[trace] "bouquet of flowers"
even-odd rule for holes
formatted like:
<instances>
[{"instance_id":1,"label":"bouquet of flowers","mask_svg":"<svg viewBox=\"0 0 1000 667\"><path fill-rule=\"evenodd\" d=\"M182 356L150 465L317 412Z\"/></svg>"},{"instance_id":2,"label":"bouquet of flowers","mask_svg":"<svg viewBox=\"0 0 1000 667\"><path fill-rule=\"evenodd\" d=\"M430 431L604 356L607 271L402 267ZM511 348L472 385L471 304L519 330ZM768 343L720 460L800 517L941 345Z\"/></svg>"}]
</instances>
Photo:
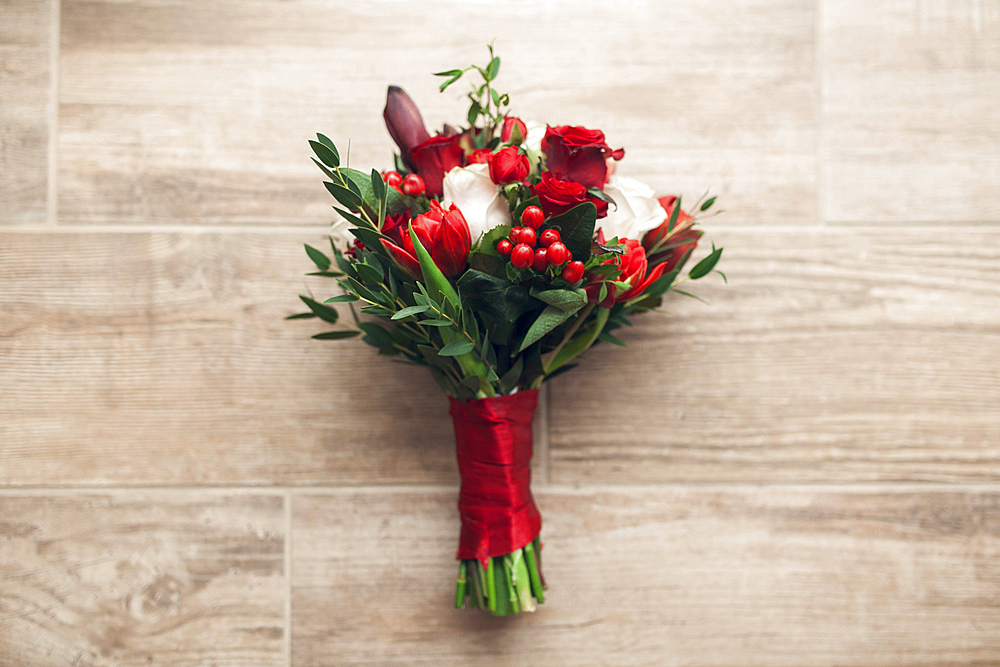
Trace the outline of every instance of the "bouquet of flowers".
<instances>
[{"instance_id":1,"label":"bouquet of flowers","mask_svg":"<svg viewBox=\"0 0 1000 667\"><path fill-rule=\"evenodd\" d=\"M634 315L659 308L664 295L684 280L700 279L714 270L723 250L714 248L682 278L678 277L703 233L695 227L697 215L711 209L715 198L703 199L685 213L678 196L656 198L650 187L614 172L625 151L609 147L602 132L581 127L535 125L509 114L509 98L494 87L501 62L491 47L489 64L441 72L443 91L467 74L480 75L468 95L467 126L429 135L416 105L399 87L389 87L383 118L399 150L393 170L364 172L347 167L333 141L321 134L311 144L340 218L331 237L332 257L306 244L319 275L336 279L343 293L323 301L301 295L309 310L292 318L316 317L342 327L313 337L330 341L357 336L383 354L426 367L450 401L461 477L459 563L455 602L503 615L532 610L545 599L539 536L541 520L530 491L531 427L540 384L572 368L583 353L601 342L624 345L613 333ZM347 304L353 317L346 323L332 304Z\"/></svg>"}]
</instances>

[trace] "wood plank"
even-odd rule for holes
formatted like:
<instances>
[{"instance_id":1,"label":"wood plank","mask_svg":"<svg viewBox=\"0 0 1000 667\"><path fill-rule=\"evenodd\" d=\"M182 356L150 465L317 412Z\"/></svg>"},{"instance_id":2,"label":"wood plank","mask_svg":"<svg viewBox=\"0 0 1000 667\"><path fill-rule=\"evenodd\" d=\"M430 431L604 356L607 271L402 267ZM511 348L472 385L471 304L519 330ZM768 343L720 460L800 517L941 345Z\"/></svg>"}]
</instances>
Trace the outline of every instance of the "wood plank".
<instances>
[{"instance_id":1,"label":"wood plank","mask_svg":"<svg viewBox=\"0 0 1000 667\"><path fill-rule=\"evenodd\" d=\"M536 664L677 665L846 666L991 664L1000 653L1000 494L994 489L757 487L731 485L725 488L612 488L572 491L550 487L537 494L544 519L544 567L550 588L544 606L519 618L493 618L478 611L452 609L458 523L454 493L433 491L298 493L293 497L293 663L304 666L328 664L332 655L343 665L457 665Z\"/></svg>"},{"instance_id":2,"label":"wood plank","mask_svg":"<svg viewBox=\"0 0 1000 667\"><path fill-rule=\"evenodd\" d=\"M994 231L928 229L900 231L830 229L798 232L790 230L711 231L714 242L726 248L721 265L731 282L725 287L717 275L689 287L711 305L674 295L666 303L667 315L648 314L620 336L630 347L592 349L579 368L553 382L550 397L551 479L560 482L760 481L965 480L993 481L1000 477L1000 310L1000 291L992 277L1000 274L1000 234Z\"/></svg>"},{"instance_id":3,"label":"wood plank","mask_svg":"<svg viewBox=\"0 0 1000 667\"><path fill-rule=\"evenodd\" d=\"M1000 222L1000 87L1000 2L917 2L898 0L876 3L852 0L822 4L824 130L826 194L822 214L828 220L852 222Z\"/></svg>"},{"instance_id":4,"label":"wood plank","mask_svg":"<svg viewBox=\"0 0 1000 667\"><path fill-rule=\"evenodd\" d=\"M42 222L47 216L47 193L49 125L50 53L50 34L51 0L0 0L0 224Z\"/></svg>"},{"instance_id":5,"label":"wood plank","mask_svg":"<svg viewBox=\"0 0 1000 667\"><path fill-rule=\"evenodd\" d=\"M315 320L285 322L283 317L305 309L296 295L311 288L317 296L337 293L329 279L303 277L312 266L302 249L303 241L321 247L323 237L298 232L249 234L184 233L4 233L4 261L0 263L0 342L0 485L108 484L211 484L455 482L457 475L447 402L424 369L394 364L359 341L313 341L309 336L329 329Z\"/></svg>"},{"instance_id":6,"label":"wood plank","mask_svg":"<svg viewBox=\"0 0 1000 667\"><path fill-rule=\"evenodd\" d=\"M285 529L283 496L278 495L195 492L132 492L37 495L0 494L0 662L6 665L60 666L69 665L214 665L234 667L284 665L285 601L284 551Z\"/></svg>"},{"instance_id":7,"label":"wood plank","mask_svg":"<svg viewBox=\"0 0 1000 667\"><path fill-rule=\"evenodd\" d=\"M62 221L101 223L309 223L329 220L329 203L304 141L321 130L345 146L350 139L353 165L388 166L393 148L380 119L387 84L402 84L416 97L431 127L463 119L462 91L439 95L431 73L485 57L483 42L492 35L504 61L501 82L512 95L516 113L542 121L604 128L613 144L629 150L622 172L647 181L660 191L697 195L710 186L740 215L735 222L768 220L798 224L815 219L816 131L813 3L806 0L711 1L695 7L656 2L616 7L614 22L599 3L578 3L572 9L522 0L505 3L502 22L479 5L445 0L415 4L271 2L168 0L141 4L91 0L63 0L60 109L60 212ZM606 44L600 49L578 49L577 44Z\"/></svg>"}]
</instances>

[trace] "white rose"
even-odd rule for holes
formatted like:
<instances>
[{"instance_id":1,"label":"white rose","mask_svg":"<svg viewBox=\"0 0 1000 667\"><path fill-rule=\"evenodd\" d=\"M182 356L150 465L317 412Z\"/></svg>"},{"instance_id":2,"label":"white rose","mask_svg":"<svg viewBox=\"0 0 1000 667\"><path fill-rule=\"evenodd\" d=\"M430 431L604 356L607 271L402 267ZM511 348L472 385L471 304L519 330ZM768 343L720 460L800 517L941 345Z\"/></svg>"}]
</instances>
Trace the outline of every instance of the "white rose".
<instances>
[{"instance_id":1,"label":"white rose","mask_svg":"<svg viewBox=\"0 0 1000 667\"><path fill-rule=\"evenodd\" d=\"M598 220L597 227L603 229L605 238L609 240L615 237L621 238L629 238L641 241L644 234L662 223L666 218L666 214L656 198L655 193L650 187L634 179L612 175L603 189L617 204L617 210L614 204L609 204L608 213L604 219Z\"/></svg>"},{"instance_id":2,"label":"white rose","mask_svg":"<svg viewBox=\"0 0 1000 667\"><path fill-rule=\"evenodd\" d=\"M523 148L536 153L541 153L541 144L546 132L546 125L531 121L526 121L527 134L522 143Z\"/></svg>"},{"instance_id":3,"label":"white rose","mask_svg":"<svg viewBox=\"0 0 1000 667\"><path fill-rule=\"evenodd\" d=\"M454 203L462 213L469 226L472 243L476 243L482 234L500 225L508 225L511 221L508 202L503 196L500 188L491 181L488 164L474 164L467 167L456 167L445 175L443 183L443 204L446 208Z\"/></svg>"}]
</instances>

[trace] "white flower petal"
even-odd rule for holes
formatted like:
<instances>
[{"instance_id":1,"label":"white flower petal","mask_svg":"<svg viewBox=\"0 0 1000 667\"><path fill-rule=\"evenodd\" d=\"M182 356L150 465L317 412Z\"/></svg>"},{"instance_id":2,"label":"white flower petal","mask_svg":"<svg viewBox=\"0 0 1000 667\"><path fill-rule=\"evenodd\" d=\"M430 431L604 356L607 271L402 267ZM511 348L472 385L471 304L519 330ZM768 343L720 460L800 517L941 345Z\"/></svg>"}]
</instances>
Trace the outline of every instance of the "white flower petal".
<instances>
[{"instance_id":1,"label":"white flower petal","mask_svg":"<svg viewBox=\"0 0 1000 667\"><path fill-rule=\"evenodd\" d=\"M604 230L605 237L609 240L615 237L622 238L630 238L641 241L643 235L663 222L666 218L666 214L656 198L655 193L650 187L634 179L612 175L603 190L617 203L617 210L613 204L609 204L607 217L598 221L597 226Z\"/></svg>"},{"instance_id":2,"label":"white flower petal","mask_svg":"<svg viewBox=\"0 0 1000 667\"><path fill-rule=\"evenodd\" d=\"M510 224L509 206L500 189L490 178L488 164L475 164L464 168L460 167L454 168L445 175L443 186L443 204L446 208L453 203L461 211L469 226L472 241L474 245L483 233L500 225Z\"/></svg>"}]
</instances>

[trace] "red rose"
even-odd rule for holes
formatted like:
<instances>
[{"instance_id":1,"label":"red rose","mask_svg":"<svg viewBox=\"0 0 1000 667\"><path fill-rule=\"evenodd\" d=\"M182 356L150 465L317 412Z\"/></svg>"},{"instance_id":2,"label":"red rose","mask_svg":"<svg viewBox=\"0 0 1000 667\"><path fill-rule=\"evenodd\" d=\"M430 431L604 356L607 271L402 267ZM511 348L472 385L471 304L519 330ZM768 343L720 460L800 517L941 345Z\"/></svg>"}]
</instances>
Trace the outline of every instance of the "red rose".
<instances>
[{"instance_id":1,"label":"red rose","mask_svg":"<svg viewBox=\"0 0 1000 667\"><path fill-rule=\"evenodd\" d=\"M424 179L427 197L440 197L443 192L443 179L445 174L452 169L463 165L464 151L460 144L460 135L450 136L437 135L413 147L411 153L417 172Z\"/></svg>"},{"instance_id":2,"label":"red rose","mask_svg":"<svg viewBox=\"0 0 1000 667\"><path fill-rule=\"evenodd\" d=\"M509 116L504 118L504 120L501 131L501 141L507 143L520 144L527 135L527 129L525 123L518 118ZM519 137L514 135L515 128L519 134ZM517 140L513 142L512 138Z\"/></svg>"},{"instance_id":3,"label":"red rose","mask_svg":"<svg viewBox=\"0 0 1000 667\"><path fill-rule=\"evenodd\" d=\"M695 248L703 232L692 227L693 218L683 210L679 211L675 226L668 236L667 231L669 220L677 200L677 196L667 196L659 198L659 203L665 212L666 218L662 224L646 233L643 239L643 245L648 255L649 262L663 267L666 272L672 271L686 253Z\"/></svg>"},{"instance_id":4,"label":"red rose","mask_svg":"<svg viewBox=\"0 0 1000 667\"><path fill-rule=\"evenodd\" d=\"M520 182L527 178L530 171L530 163L527 157L519 152L516 147L506 147L493 154L489 161L490 176L493 182L499 185Z\"/></svg>"},{"instance_id":5,"label":"red rose","mask_svg":"<svg viewBox=\"0 0 1000 667\"><path fill-rule=\"evenodd\" d=\"M597 207L597 217L602 218L607 216L608 203L589 195L585 187L579 183L557 178L548 172L542 172L541 181L532 187L532 194L539 198L539 205L548 217L558 215L567 211L578 205L590 201Z\"/></svg>"},{"instance_id":6,"label":"red rose","mask_svg":"<svg viewBox=\"0 0 1000 667\"><path fill-rule=\"evenodd\" d=\"M402 231L408 228L408 224L410 220L410 208L395 215L387 214L384 220L381 233L390 238L398 245L403 245Z\"/></svg>"},{"instance_id":7,"label":"red rose","mask_svg":"<svg viewBox=\"0 0 1000 667\"><path fill-rule=\"evenodd\" d=\"M588 188L594 187L601 188L606 183L608 174L607 159L621 160L624 156L624 149L613 150L606 144L604 135L601 131L571 126L547 127L541 146L546 156L546 168L559 178L577 182Z\"/></svg>"}]
</instances>

